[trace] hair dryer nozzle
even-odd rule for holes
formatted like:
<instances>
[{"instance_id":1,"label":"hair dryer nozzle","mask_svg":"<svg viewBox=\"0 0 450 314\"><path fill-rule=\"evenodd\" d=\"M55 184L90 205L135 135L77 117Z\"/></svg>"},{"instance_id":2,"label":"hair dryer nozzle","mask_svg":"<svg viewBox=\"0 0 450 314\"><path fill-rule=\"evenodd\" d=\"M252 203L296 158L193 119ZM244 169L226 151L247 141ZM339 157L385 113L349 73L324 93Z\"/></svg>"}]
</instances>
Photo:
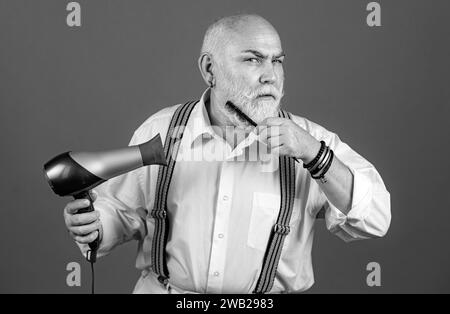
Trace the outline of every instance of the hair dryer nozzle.
<instances>
[{"instance_id":1,"label":"hair dryer nozzle","mask_svg":"<svg viewBox=\"0 0 450 314\"><path fill-rule=\"evenodd\" d=\"M70 156L70 152L66 152L55 157L49 161L44 166L44 175L53 191L60 196L74 195L84 190L90 189L104 182L105 180L98 177L84 168L73 160L74 159Z\"/></svg>"},{"instance_id":2,"label":"hair dryer nozzle","mask_svg":"<svg viewBox=\"0 0 450 314\"><path fill-rule=\"evenodd\" d=\"M149 165L156 164L167 166L167 162L164 151L161 138L159 133L148 141L138 146L141 153L143 164L145 166Z\"/></svg>"}]
</instances>

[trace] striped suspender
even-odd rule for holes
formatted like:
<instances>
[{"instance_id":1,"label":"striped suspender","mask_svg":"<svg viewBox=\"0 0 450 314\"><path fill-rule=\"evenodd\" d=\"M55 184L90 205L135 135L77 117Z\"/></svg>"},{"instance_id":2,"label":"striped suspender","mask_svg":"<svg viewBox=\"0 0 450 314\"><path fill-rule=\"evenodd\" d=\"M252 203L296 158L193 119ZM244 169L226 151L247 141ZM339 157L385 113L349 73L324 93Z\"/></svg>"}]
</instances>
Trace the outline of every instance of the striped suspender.
<instances>
[{"instance_id":1,"label":"striped suspender","mask_svg":"<svg viewBox=\"0 0 450 314\"><path fill-rule=\"evenodd\" d=\"M156 188L154 208L151 212L151 216L155 219L155 226L151 252L152 260L152 266L153 270L157 275L160 282L166 285L168 282L169 275L168 271L165 251L169 230L169 221L167 213L167 196L175 165L177 153L183 136L183 132L192 110L198 101L193 102L189 102L177 108L171 120L165 141L164 149L166 158L168 162L168 166L159 168Z\"/></svg>"},{"instance_id":2,"label":"striped suspender","mask_svg":"<svg viewBox=\"0 0 450 314\"><path fill-rule=\"evenodd\" d=\"M186 125L192 110L198 102L189 102L177 108L172 118L166 137L164 148L166 158L168 161L168 166L159 168L156 188L155 203L154 208L151 212L151 216L155 219L155 226L151 252L152 258L152 266L153 270L158 276L158 280L165 285L168 283L169 275L168 271L165 251L169 230L169 222L167 212L167 197L169 188L175 165L176 158L183 134L184 126ZM252 293L265 293L270 291L273 285L285 237L290 232L289 223L292 213L295 191L295 165L293 159L288 157L283 156L279 158L281 200L280 211L276 223L273 228L265 254L261 273L255 289ZM289 114L282 110L279 115L284 118L291 118Z\"/></svg>"},{"instance_id":3,"label":"striped suspender","mask_svg":"<svg viewBox=\"0 0 450 314\"><path fill-rule=\"evenodd\" d=\"M274 281L283 245L285 238L290 231L289 222L292 214L295 192L295 166L293 158L280 155L279 160L280 181L281 201L279 215L271 233L266 251L264 256L262 268L260 275L253 293L260 294L269 292L272 288ZM279 113L281 117L291 119L290 114L283 110Z\"/></svg>"}]
</instances>

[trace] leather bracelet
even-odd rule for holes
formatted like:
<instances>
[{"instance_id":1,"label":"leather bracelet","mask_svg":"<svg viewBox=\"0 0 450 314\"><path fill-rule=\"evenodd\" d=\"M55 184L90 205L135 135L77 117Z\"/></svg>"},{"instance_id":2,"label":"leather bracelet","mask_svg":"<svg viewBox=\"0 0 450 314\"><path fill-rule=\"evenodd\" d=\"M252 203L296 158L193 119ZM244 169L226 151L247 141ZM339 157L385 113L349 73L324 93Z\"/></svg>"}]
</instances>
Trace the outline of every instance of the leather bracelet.
<instances>
[{"instance_id":1,"label":"leather bracelet","mask_svg":"<svg viewBox=\"0 0 450 314\"><path fill-rule=\"evenodd\" d=\"M330 154L330 150L329 147L326 147L325 151L322 157L313 168L309 170L311 175L315 175L321 171L324 167L329 158Z\"/></svg>"},{"instance_id":2,"label":"leather bracelet","mask_svg":"<svg viewBox=\"0 0 450 314\"><path fill-rule=\"evenodd\" d=\"M318 169L322 168L324 164L325 159L326 160L329 153L329 147L327 146L325 146L325 149L323 153L320 157L320 158L312 168L308 169L310 173L314 174L315 173L319 170Z\"/></svg>"},{"instance_id":3,"label":"leather bracelet","mask_svg":"<svg viewBox=\"0 0 450 314\"><path fill-rule=\"evenodd\" d=\"M315 172L311 172L311 176L314 178L318 178L322 173L326 166L330 160L331 156L331 149L330 151L329 149L328 154L324 160L323 163L320 168L318 168Z\"/></svg>"},{"instance_id":4,"label":"leather bracelet","mask_svg":"<svg viewBox=\"0 0 450 314\"><path fill-rule=\"evenodd\" d=\"M324 151L326 146L324 140L320 141L321 145L320 149L318 153L314 159L310 162L308 164L304 164L303 167L309 170L311 168L315 165L322 155Z\"/></svg>"},{"instance_id":5,"label":"leather bracelet","mask_svg":"<svg viewBox=\"0 0 450 314\"><path fill-rule=\"evenodd\" d=\"M330 148L330 155L329 159L323 169L319 175L312 176L312 178L317 179L323 179L325 175L328 171L331 166L334 157L334 153Z\"/></svg>"}]
</instances>

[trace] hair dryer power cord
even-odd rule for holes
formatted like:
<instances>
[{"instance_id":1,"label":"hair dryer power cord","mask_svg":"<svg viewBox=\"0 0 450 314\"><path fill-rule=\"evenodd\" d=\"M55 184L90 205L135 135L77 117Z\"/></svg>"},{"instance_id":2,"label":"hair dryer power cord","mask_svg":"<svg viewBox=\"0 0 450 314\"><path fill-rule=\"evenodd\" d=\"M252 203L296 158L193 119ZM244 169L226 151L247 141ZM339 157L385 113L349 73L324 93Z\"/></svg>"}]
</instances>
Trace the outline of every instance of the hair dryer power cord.
<instances>
[{"instance_id":1,"label":"hair dryer power cord","mask_svg":"<svg viewBox=\"0 0 450 314\"><path fill-rule=\"evenodd\" d=\"M95 279L94 264L96 260L97 259L91 259L92 250L88 250L86 254L86 258L90 264L91 266L91 294L95 294Z\"/></svg>"}]
</instances>

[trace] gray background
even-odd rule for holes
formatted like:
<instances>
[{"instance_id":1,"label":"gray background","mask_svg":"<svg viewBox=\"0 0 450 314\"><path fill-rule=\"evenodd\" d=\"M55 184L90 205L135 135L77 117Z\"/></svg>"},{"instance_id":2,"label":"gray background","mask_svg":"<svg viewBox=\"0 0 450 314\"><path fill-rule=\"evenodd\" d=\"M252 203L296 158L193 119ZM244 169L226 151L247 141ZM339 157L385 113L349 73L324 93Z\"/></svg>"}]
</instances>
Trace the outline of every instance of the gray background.
<instances>
[{"instance_id":1,"label":"gray background","mask_svg":"<svg viewBox=\"0 0 450 314\"><path fill-rule=\"evenodd\" d=\"M208 24L216 18L241 11L259 13L273 23L280 33L286 53L286 96L284 102L288 110L317 122L333 131L376 166L383 178L392 198L392 224L388 235L382 239L346 244L326 231L323 221L318 222L313 254L316 283L310 291L316 293L382 293L450 292L450 283L448 162L449 70L449 1L379 1L382 8L382 27L372 29L366 25L366 1L112 1L80 1L82 12L82 28L71 28L66 25L66 1L2 1L0 5L0 115L1 152L0 293L88 293L90 281L89 268L64 228L62 209L69 198L60 198L53 194L43 178L42 165L54 155L67 150L96 150L119 147L127 144L135 128L149 116L165 106L198 98L205 87L196 64L203 34ZM140 275L134 267L136 243L129 243L96 264L97 291L107 293L129 293ZM74 289L66 286L66 264L73 261L82 263L82 286ZM382 286L370 288L366 285L366 265L373 261L380 263Z\"/></svg>"}]
</instances>

